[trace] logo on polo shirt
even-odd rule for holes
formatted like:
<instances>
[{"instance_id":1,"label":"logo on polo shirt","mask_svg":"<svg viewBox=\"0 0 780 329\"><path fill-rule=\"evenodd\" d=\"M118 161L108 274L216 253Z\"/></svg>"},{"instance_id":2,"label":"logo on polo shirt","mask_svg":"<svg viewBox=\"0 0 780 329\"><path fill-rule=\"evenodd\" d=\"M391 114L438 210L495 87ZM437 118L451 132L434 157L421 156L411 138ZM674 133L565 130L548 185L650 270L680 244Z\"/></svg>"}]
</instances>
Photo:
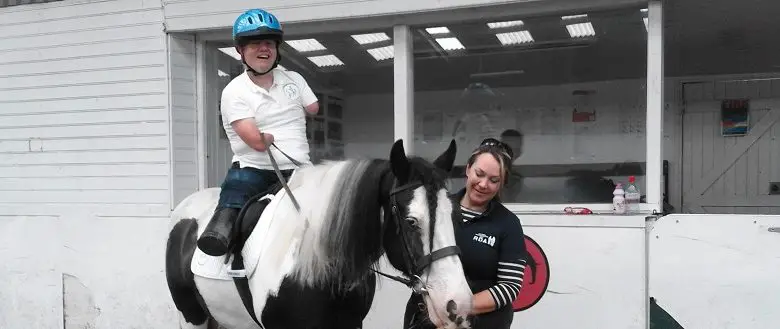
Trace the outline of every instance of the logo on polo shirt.
<instances>
[{"instance_id":1,"label":"logo on polo shirt","mask_svg":"<svg viewBox=\"0 0 780 329\"><path fill-rule=\"evenodd\" d=\"M298 86L293 83L288 83L283 86L283 90L288 99L293 100L297 99L300 95Z\"/></svg>"},{"instance_id":2,"label":"logo on polo shirt","mask_svg":"<svg viewBox=\"0 0 780 329\"><path fill-rule=\"evenodd\" d=\"M478 233L474 235L473 240L482 243L486 244L492 247L495 245L496 238L493 236L489 236L483 233Z\"/></svg>"}]
</instances>

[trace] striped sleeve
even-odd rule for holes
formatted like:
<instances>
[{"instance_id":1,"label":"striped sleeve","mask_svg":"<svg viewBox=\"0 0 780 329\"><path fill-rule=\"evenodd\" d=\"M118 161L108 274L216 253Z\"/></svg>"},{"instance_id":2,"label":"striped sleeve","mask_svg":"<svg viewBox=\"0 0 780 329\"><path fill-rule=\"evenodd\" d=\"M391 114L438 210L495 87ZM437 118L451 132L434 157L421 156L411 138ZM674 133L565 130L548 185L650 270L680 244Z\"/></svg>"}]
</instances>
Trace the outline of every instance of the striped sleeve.
<instances>
[{"instance_id":1,"label":"striped sleeve","mask_svg":"<svg viewBox=\"0 0 780 329\"><path fill-rule=\"evenodd\" d=\"M497 284L488 289L496 305L497 309L512 303L517 297L522 286L525 266L526 266L526 260L522 259L518 259L518 260L511 262L502 261L498 263L497 278Z\"/></svg>"}]
</instances>

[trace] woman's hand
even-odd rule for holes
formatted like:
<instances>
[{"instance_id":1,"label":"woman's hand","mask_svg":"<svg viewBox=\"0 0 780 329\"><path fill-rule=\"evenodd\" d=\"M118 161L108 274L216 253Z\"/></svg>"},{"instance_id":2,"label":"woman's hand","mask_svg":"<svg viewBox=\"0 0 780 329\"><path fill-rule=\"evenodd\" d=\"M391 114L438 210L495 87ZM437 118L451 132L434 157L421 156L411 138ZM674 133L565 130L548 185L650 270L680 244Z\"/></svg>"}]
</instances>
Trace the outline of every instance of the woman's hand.
<instances>
[{"instance_id":1,"label":"woman's hand","mask_svg":"<svg viewBox=\"0 0 780 329\"><path fill-rule=\"evenodd\" d=\"M477 315L491 312L495 310L496 304L489 290L484 290L480 292L473 295L471 315Z\"/></svg>"}]
</instances>

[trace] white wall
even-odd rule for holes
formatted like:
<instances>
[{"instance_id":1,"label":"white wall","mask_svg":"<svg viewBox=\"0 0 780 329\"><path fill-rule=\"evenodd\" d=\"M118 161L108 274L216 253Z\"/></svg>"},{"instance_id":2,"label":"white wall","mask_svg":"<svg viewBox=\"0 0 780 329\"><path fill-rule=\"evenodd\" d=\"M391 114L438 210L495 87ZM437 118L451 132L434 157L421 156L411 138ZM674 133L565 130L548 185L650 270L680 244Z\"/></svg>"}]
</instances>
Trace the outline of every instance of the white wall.
<instances>
[{"instance_id":1,"label":"white wall","mask_svg":"<svg viewBox=\"0 0 780 329\"><path fill-rule=\"evenodd\" d=\"M0 269L0 328L105 328L162 327L172 324L175 319L162 270L167 218L171 205L170 155L168 71L162 8L159 0L71 1L0 8L0 208L0 258L6 263ZM173 103L177 108L187 106L177 98Z\"/></svg>"},{"instance_id":2,"label":"white wall","mask_svg":"<svg viewBox=\"0 0 780 329\"><path fill-rule=\"evenodd\" d=\"M780 273L780 261L777 257L780 241L780 216L711 215L669 215L651 223L646 231L643 219L619 216L600 218L592 216L538 216L520 215L526 233L538 242L547 255L550 263L550 280L548 291L539 302L528 310L516 313L512 328L644 328L645 303L650 296L684 328L777 328L777 295L780 291L780 285L776 279ZM382 278L379 283L374 305L366 321L366 328L400 328L403 316L403 308L409 296L408 287ZM645 231L649 238L645 247ZM647 287L644 277L650 278Z\"/></svg>"},{"instance_id":3,"label":"white wall","mask_svg":"<svg viewBox=\"0 0 780 329\"><path fill-rule=\"evenodd\" d=\"M661 218L654 224L649 241L650 296L655 297L658 304L685 328L778 328L778 318L777 312L780 284L777 279L780 275L780 260L777 256L780 249L780 233L769 232L769 228L780 228L780 216L732 215L709 215L672 215Z\"/></svg>"},{"instance_id":4,"label":"white wall","mask_svg":"<svg viewBox=\"0 0 780 329\"><path fill-rule=\"evenodd\" d=\"M168 68L170 76L170 85L171 145L173 149L171 162L172 194L172 207L197 190L199 185L198 156L198 132L196 103L197 83L196 78L197 66L195 37L191 35L169 34L167 38L168 46L170 50L168 54L169 58Z\"/></svg>"},{"instance_id":5,"label":"white wall","mask_svg":"<svg viewBox=\"0 0 780 329\"><path fill-rule=\"evenodd\" d=\"M524 311L515 313L512 328L536 329L553 328L585 328L612 329L645 328L645 315L647 301L645 252L646 248L645 216L588 216L544 215L521 215L521 220L525 233L538 243L546 255L549 263L550 280L546 292L538 303ZM409 288L383 277L379 282L374 304L365 322L365 327L386 329L401 328L405 306L410 294ZM383 268L391 274L398 274L386 264Z\"/></svg>"}]
</instances>

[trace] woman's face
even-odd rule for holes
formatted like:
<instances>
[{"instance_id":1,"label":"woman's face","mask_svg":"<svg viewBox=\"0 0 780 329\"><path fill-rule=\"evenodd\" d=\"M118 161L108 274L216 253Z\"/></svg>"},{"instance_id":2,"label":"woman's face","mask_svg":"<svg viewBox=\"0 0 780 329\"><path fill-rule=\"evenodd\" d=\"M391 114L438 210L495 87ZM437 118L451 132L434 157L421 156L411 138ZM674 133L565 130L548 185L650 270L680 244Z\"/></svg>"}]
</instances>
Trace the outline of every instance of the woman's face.
<instances>
[{"instance_id":1,"label":"woman's face","mask_svg":"<svg viewBox=\"0 0 780 329\"><path fill-rule=\"evenodd\" d=\"M468 166L466 172L467 179L466 182L466 195L469 199L469 203L474 206L483 206L493 198L500 189L502 180L500 164L492 154L488 153L483 153L478 156L472 165Z\"/></svg>"}]
</instances>

